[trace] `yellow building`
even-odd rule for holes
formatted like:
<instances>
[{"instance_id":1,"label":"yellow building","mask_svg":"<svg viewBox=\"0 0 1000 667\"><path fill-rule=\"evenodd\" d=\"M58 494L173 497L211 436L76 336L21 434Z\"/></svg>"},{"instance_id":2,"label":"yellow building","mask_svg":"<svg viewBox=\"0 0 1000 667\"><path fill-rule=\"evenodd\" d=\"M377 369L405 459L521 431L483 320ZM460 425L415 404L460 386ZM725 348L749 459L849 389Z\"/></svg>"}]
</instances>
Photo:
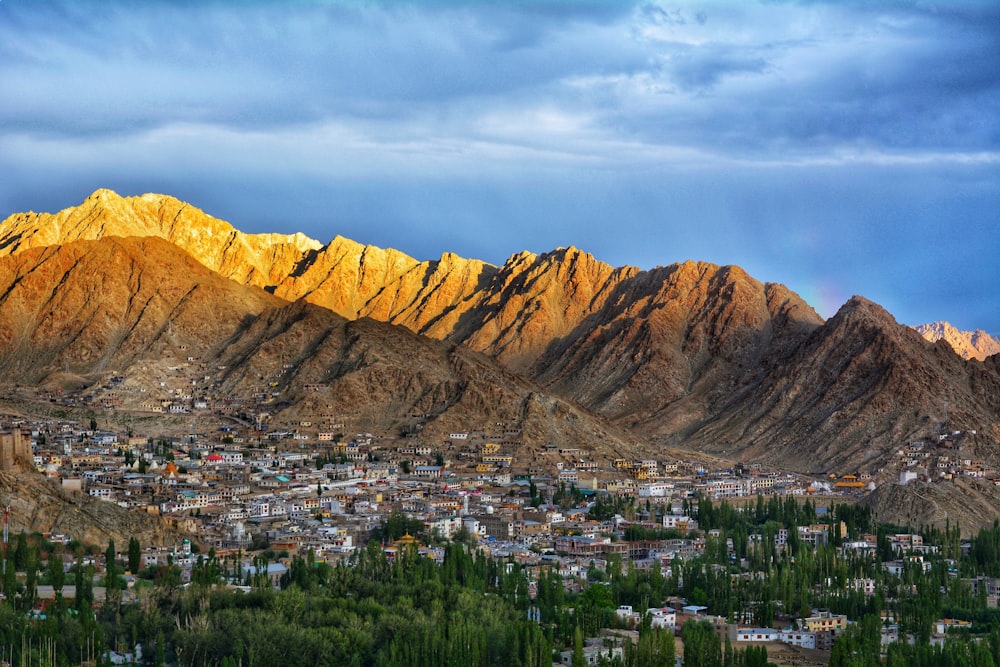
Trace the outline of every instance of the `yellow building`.
<instances>
[{"instance_id":1,"label":"yellow building","mask_svg":"<svg viewBox=\"0 0 1000 667\"><path fill-rule=\"evenodd\" d=\"M818 615L804 618L803 621L808 631L813 632L817 632L833 630L838 632L846 630L847 623L847 619L846 615L839 614L835 615L828 612L820 612Z\"/></svg>"}]
</instances>

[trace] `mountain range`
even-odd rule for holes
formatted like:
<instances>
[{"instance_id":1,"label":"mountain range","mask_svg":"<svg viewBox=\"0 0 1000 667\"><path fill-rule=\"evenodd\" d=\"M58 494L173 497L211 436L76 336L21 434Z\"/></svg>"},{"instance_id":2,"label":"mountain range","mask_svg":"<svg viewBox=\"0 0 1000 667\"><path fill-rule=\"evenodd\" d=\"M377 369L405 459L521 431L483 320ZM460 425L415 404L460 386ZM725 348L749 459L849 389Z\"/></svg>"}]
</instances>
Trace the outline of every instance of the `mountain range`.
<instances>
[{"instance_id":1,"label":"mountain range","mask_svg":"<svg viewBox=\"0 0 1000 667\"><path fill-rule=\"evenodd\" d=\"M947 322L936 322L914 326L914 329L926 339L932 342L943 339L961 356L965 359L971 359L984 360L988 357L1000 353L1000 340L982 330L968 331L961 331Z\"/></svg>"},{"instance_id":2,"label":"mountain range","mask_svg":"<svg viewBox=\"0 0 1000 667\"><path fill-rule=\"evenodd\" d=\"M197 358L219 369L217 391L240 394L270 384L284 419L332 413L378 430L402 432L419 426L424 438L437 439L479 424L508 424L517 429L527 462L546 443L573 443L605 456L655 455L675 449L811 473L888 472L894 453L909 442L961 431L964 453L994 464L1000 432L1000 354L980 359L962 358L945 339L933 343L871 301L856 295L827 321L784 285L759 282L739 268L691 261L649 269L610 266L571 246L542 254L517 253L500 267L448 253L431 262L337 237L325 245L299 234L247 234L173 197L150 194L126 198L101 189L77 206L53 214L17 213L0 223L0 371L24 384L82 386L111 371L149 386L152 368L171 359Z\"/></svg>"}]
</instances>

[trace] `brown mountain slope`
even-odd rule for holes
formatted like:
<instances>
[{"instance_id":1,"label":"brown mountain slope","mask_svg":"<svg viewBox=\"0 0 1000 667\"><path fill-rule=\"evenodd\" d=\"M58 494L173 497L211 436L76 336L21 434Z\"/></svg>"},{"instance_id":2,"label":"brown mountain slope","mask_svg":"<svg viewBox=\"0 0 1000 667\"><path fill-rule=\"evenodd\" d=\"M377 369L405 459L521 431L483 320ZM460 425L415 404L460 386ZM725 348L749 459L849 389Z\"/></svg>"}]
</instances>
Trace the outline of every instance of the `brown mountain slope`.
<instances>
[{"instance_id":1,"label":"brown mountain slope","mask_svg":"<svg viewBox=\"0 0 1000 667\"><path fill-rule=\"evenodd\" d=\"M759 283L738 268L690 262L644 271L629 267L613 268L574 248L514 255L500 268L446 254L438 261L420 262L397 251L363 246L339 237L323 248L300 243L295 254L281 254L273 243L247 252L249 241L230 227L160 195L123 199L101 190L81 206L49 217L21 213L0 224L0 246L8 250L74 235L100 235L131 230L170 237L224 275L260 284L284 299L303 299L352 319L367 317L401 325L431 337L473 348L503 362L507 368L632 430L663 443L690 444L718 453L786 462L803 470L878 463L890 449L940 420L947 403L950 421L996 439L997 379L995 364L964 363L943 344L932 347L873 304L855 298L826 324L804 301L781 285ZM88 299L71 300L49 315L40 310L31 317L0 317L0 349L12 350L0 359L10 367L36 346L47 368L82 358L92 363L101 352L126 357L139 347L128 343L129 326L86 349L86 336L75 341L71 329L105 331L116 316ZM391 399L407 409L428 412L427 404L446 404L455 397L444 376L414 382L437 387L429 399L411 392ZM389 363L385 346L403 345L397 333L380 343L370 342L363 358L405 367L406 357ZM36 330L59 322L68 331L56 330L74 353L57 354ZM128 297L126 286L115 287L116 301L143 304L147 299ZM265 357L250 344L244 356L257 366L265 365ZM1 287L17 298L23 278L16 276ZM294 325L267 345L293 339ZM102 287L83 281L83 292L96 295ZM382 385L403 378L383 370ZM495 382L522 382L513 376L496 376ZM302 361L283 362L310 369L305 356ZM254 316L266 306L247 309ZM235 239L218 244L215 236ZM28 275L33 259L20 272Z\"/></svg>"},{"instance_id":2,"label":"brown mountain slope","mask_svg":"<svg viewBox=\"0 0 1000 667\"><path fill-rule=\"evenodd\" d=\"M896 484L884 484L863 499L862 503L872 508L877 519L899 525L944 527L948 524L960 527L963 535L975 534L979 529L992 527L994 521L1000 518L1000 489L990 480L958 476L953 481L929 483L914 481L904 486Z\"/></svg>"},{"instance_id":3,"label":"brown mountain slope","mask_svg":"<svg viewBox=\"0 0 1000 667\"><path fill-rule=\"evenodd\" d=\"M499 269L480 261L464 259L447 253L437 261L420 262L396 250L366 246L338 237L322 248L301 236L246 235L188 205L163 195L123 198L108 190L99 190L80 206L54 214L14 214L0 225L0 249L11 254L32 246L60 244L78 238L100 238L110 235L163 237L185 250L208 267L236 281L259 286L290 302L302 298L351 319L366 317L401 325L418 333L467 345L501 360L510 368L520 372L531 368L553 342L580 335L583 322L603 309L613 295L618 300L610 306L627 317L659 298L674 298L674 292L664 293L658 280L678 272L676 266L646 274L633 267L613 268L572 247L538 255L525 252L514 255ZM745 305L734 291L736 308ZM801 302L802 313L810 309Z\"/></svg>"},{"instance_id":4,"label":"brown mountain slope","mask_svg":"<svg viewBox=\"0 0 1000 667\"><path fill-rule=\"evenodd\" d=\"M528 451L536 452L547 442L570 442L611 455L641 449L639 441L566 401L547 395L531 382L510 373L494 361L467 348L419 336L401 327L364 319L348 321L324 309L301 301L265 312L224 346L212 362L228 368L220 383L226 393L249 394L262 377L279 377L272 390L279 395L274 409L280 418L293 421L301 415L327 414L375 432L393 432L408 424L421 424L426 442L441 442L450 432L491 428L498 422L517 426Z\"/></svg>"},{"instance_id":5,"label":"brown mountain slope","mask_svg":"<svg viewBox=\"0 0 1000 667\"><path fill-rule=\"evenodd\" d=\"M913 330L899 324L881 307L860 297L852 297L834 317L813 332L790 356L766 361L767 371L761 382L739 388L728 402L717 407L714 418L690 429L684 442L718 452L724 450L741 456L806 471L838 472L872 468L885 464L887 455L901 444L952 429L978 432L972 446L984 455L1000 436L1000 376L997 365L963 361L945 343L929 344Z\"/></svg>"},{"instance_id":6,"label":"brown mountain slope","mask_svg":"<svg viewBox=\"0 0 1000 667\"><path fill-rule=\"evenodd\" d=\"M931 343L943 338L962 358L983 360L992 355L1000 354L1000 340L981 330L971 331L960 331L947 322L934 322L936 323L918 325L913 328Z\"/></svg>"},{"instance_id":7,"label":"brown mountain slope","mask_svg":"<svg viewBox=\"0 0 1000 667\"><path fill-rule=\"evenodd\" d=\"M754 382L760 375L763 358L785 355L823 322L803 300L782 286L759 283L737 267L720 267L710 264L689 262L632 274L613 289L605 304L559 340L554 340L532 369L544 386L568 396L622 424L635 428L647 435L665 435L680 432L692 423L710 417L715 403L728 396L735 386Z\"/></svg>"},{"instance_id":8,"label":"brown mountain slope","mask_svg":"<svg viewBox=\"0 0 1000 667\"><path fill-rule=\"evenodd\" d=\"M561 249L538 256L525 252L514 255L500 268L446 253L439 261L419 262L398 252L356 244L338 237L314 257L309 266L277 287L275 294L289 299L302 298L352 319L361 316L398 324L430 337L461 343L495 357L517 372L528 369L552 341L565 335L602 305L620 281L639 272L631 267L616 269L574 248Z\"/></svg>"},{"instance_id":9,"label":"brown mountain slope","mask_svg":"<svg viewBox=\"0 0 1000 667\"><path fill-rule=\"evenodd\" d=\"M366 319L349 321L325 309L301 301L289 304L257 288L240 285L213 272L176 247L159 238L107 238L29 250L0 259L0 369L24 384L71 372L80 376L111 371L152 395L157 392L151 376L139 371L151 360L194 357L207 368L225 367L214 393L250 396L265 386L278 395L274 410L280 416L336 414L379 431L394 432L419 422L434 441L444 440L449 432L504 423L516 424L529 447L555 441L621 454L626 446L634 450L639 442L600 419L563 400L549 396L533 383L514 375L489 358L462 347L423 337L397 326ZM325 385L320 392L305 385Z\"/></svg>"},{"instance_id":10,"label":"brown mountain slope","mask_svg":"<svg viewBox=\"0 0 1000 667\"><path fill-rule=\"evenodd\" d=\"M476 293L497 269L479 260L467 260L450 253L443 255L440 260L420 262L396 250L365 246L338 236L318 252L310 254L293 275L286 277L273 289L276 295L290 301L302 298L351 319L366 317L402 325L416 332L431 335L430 326ZM433 337L444 338L449 331L439 325L435 330L444 334Z\"/></svg>"},{"instance_id":11,"label":"brown mountain slope","mask_svg":"<svg viewBox=\"0 0 1000 667\"><path fill-rule=\"evenodd\" d=\"M639 272L633 267L614 268L595 259L591 255L570 246L538 256L525 252L512 256L486 287L475 303L463 314L447 337L496 357L515 370L528 370L552 342L566 336L595 311L600 309L621 281Z\"/></svg>"},{"instance_id":12,"label":"brown mountain slope","mask_svg":"<svg viewBox=\"0 0 1000 667\"><path fill-rule=\"evenodd\" d=\"M59 246L36 248L0 259L0 371L26 384L58 371L91 372L125 367L139 358L201 356L240 327L246 317L283 302L258 289L245 287L219 276L167 241L154 238L107 238L100 241L79 241Z\"/></svg>"}]
</instances>

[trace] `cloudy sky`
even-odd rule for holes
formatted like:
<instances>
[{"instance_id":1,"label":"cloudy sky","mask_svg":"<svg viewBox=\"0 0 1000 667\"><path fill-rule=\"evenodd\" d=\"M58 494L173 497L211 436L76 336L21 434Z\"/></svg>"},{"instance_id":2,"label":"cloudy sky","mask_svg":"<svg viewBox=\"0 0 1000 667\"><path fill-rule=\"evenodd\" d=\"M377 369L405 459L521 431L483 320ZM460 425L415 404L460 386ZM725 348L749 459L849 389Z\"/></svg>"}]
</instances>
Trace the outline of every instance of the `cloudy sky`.
<instances>
[{"instance_id":1,"label":"cloudy sky","mask_svg":"<svg viewBox=\"0 0 1000 667\"><path fill-rule=\"evenodd\" d=\"M325 243L337 234L431 260L446 250L500 264L513 252L575 245L614 265L657 266L690 259L740 265L760 280L786 283L828 317L853 293L876 300L907 325L945 319L960 327L1000 333L1000 7L996 1L604 2L595 0L364 2L168 2L0 0L0 217L21 210L52 211L77 204L99 186L127 195L156 192L175 195L248 232L301 231Z\"/></svg>"}]
</instances>

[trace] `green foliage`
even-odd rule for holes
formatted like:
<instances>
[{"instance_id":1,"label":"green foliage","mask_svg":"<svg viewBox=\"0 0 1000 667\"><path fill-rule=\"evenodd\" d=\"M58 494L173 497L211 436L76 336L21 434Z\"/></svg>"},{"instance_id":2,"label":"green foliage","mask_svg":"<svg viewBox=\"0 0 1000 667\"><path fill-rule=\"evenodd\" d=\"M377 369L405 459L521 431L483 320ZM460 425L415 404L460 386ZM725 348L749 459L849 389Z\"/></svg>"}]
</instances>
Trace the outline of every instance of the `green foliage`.
<instances>
[{"instance_id":1,"label":"green foliage","mask_svg":"<svg viewBox=\"0 0 1000 667\"><path fill-rule=\"evenodd\" d=\"M996 577L1000 576L1000 522L994 521L992 528L981 529L972 542L969 555L970 574L982 574L987 576Z\"/></svg>"},{"instance_id":2,"label":"green foliage","mask_svg":"<svg viewBox=\"0 0 1000 667\"><path fill-rule=\"evenodd\" d=\"M47 576L48 583L52 585L57 594L61 594L62 589L65 583L65 572L61 555L54 554L50 554L48 559Z\"/></svg>"},{"instance_id":3,"label":"green foliage","mask_svg":"<svg viewBox=\"0 0 1000 667\"><path fill-rule=\"evenodd\" d=\"M450 545L440 566L412 551L402 551L394 562L387 559L376 541L358 553L352 565L332 568L312 562L310 557L293 559L281 592L264 590L250 596L217 590L202 592L210 601L207 605L185 600L194 590L182 595L182 606L198 611L205 621L193 621L173 634L173 641L184 664L195 666L220 664L228 658L252 664L315 665L551 665L551 647L536 624L529 622L512 599L519 588L515 580L510 587L494 563L471 557L460 544ZM491 568L496 576L494 586L487 585ZM486 589L499 593L485 596Z\"/></svg>"},{"instance_id":4,"label":"green foliage","mask_svg":"<svg viewBox=\"0 0 1000 667\"><path fill-rule=\"evenodd\" d=\"M709 621L697 621L691 620L684 624L682 631L682 638L684 646L684 667L722 667L722 654L720 640Z\"/></svg>"},{"instance_id":5,"label":"green foliage","mask_svg":"<svg viewBox=\"0 0 1000 667\"><path fill-rule=\"evenodd\" d=\"M591 520L598 521L606 521L612 519L617 512L615 504L608 499L606 494L602 493L597 495L594 502L589 508L588 516Z\"/></svg>"},{"instance_id":6,"label":"green foliage","mask_svg":"<svg viewBox=\"0 0 1000 667\"><path fill-rule=\"evenodd\" d=\"M665 529L647 528L640 525L634 524L626 527L622 534L625 541L642 541L661 540L680 539L684 537L680 532L675 529Z\"/></svg>"},{"instance_id":7,"label":"green foliage","mask_svg":"<svg viewBox=\"0 0 1000 667\"><path fill-rule=\"evenodd\" d=\"M581 627L577 626L574 633L574 645L571 663L571 667L585 667L586 663L584 652L584 635Z\"/></svg>"},{"instance_id":8,"label":"green foliage","mask_svg":"<svg viewBox=\"0 0 1000 667\"><path fill-rule=\"evenodd\" d=\"M565 482L560 482L555 492L553 493L552 502L562 509L569 509L577 506L583 500L584 496L576 486L572 485L567 489Z\"/></svg>"},{"instance_id":9,"label":"green foliage","mask_svg":"<svg viewBox=\"0 0 1000 667\"><path fill-rule=\"evenodd\" d=\"M382 527L373 532L373 537L375 540L391 542L399 539L406 535L417 537L422 536L425 531L425 527L422 521L418 519L413 519L401 512L393 512L388 518Z\"/></svg>"},{"instance_id":10,"label":"green foliage","mask_svg":"<svg viewBox=\"0 0 1000 667\"><path fill-rule=\"evenodd\" d=\"M627 644L625 654L624 667L673 667L675 663L675 653L674 636L672 631L658 628L651 628L648 615L639 628L639 639L635 645Z\"/></svg>"},{"instance_id":11,"label":"green foliage","mask_svg":"<svg viewBox=\"0 0 1000 667\"><path fill-rule=\"evenodd\" d=\"M582 655L582 639L625 624L614 612L623 603L639 610L663 605L676 594L741 624L771 626L778 613L803 616L816 606L847 615L852 622L835 644L830 663L839 666L1000 665L1000 610L990 609L961 577L988 574L1000 549L1000 525L976 535L969 558L961 557L957 527L924 530L925 541L940 546L940 553L924 554L930 570L908 563L900 576L891 575L872 557L823 545L794 544L795 526L817 521L809 501L760 497L744 511L702 500L689 510L718 531L707 539L703 556L674 560L666 574L657 560L643 570L613 556L585 580L564 581L556 568L534 570L535 597L529 597L528 571L515 561L499 561L476 552L472 536L445 543L442 563L422 557L414 546L399 548L390 559L380 542L423 532L423 524L402 514L392 515L374 540L356 551L349 563L332 566L307 553L292 557L276 591L265 570L277 553L256 551L250 571L243 572L243 556L219 558L213 550L197 555L188 588L180 587L180 569L172 564L143 569L134 604L121 604L120 571L113 544L106 549L108 601L95 617L92 607L95 567L83 564L84 552L100 556L100 550L70 544L78 559L70 574L79 594L70 604L58 597L48 608L46 620L29 617L38 576L57 587L63 546L50 544L37 535L20 535L12 549L12 564L19 551L22 567L17 579L11 566L4 586L14 594L0 605L0 646L14 646L14 664L38 664L41 650L57 664L97 664L102 649L144 644L147 664L222 665L354 665L375 667L403 665L551 665L553 648ZM710 623L690 621L683 627L685 665L716 667L766 667L768 654L762 647L724 648ZM673 634L651 628L648 616L621 658L603 658L600 664L630 667L673 665ZM827 521L846 524L849 537L874 531L882 549L893 532L913 532L905 527L874 526L866 509L836 506ZM943 615L969 620L972 624L942 643L930 644L933 621ZM881 612L887 610L899 625L901 640L880 655ZM852 589L856 578L874 579L879 593L870 596ZM598 497L595 505L621 512L616 500ZM251 586L249 594L225 588L222 584L235 581ZM129 540L129 567L140 555L138 541ZM784 549L773 541L782 527L790 532ZM575 491L562 488L563 500L575 498ZM625 537L650 537L637 529ZM957 563L945 562L945 554L956 554Z\"/></svg>"},{"instance_id":12,"label":"green foliage","mask_svg":"<svg viewBox=\"0 0 1000 667\"><path fill-rule=\"evenodd\" d=\"M129 539L128 554L128 568L130 572L134 574L139 572L141 565L141 547L137 538L133 536Z\"/></svg>"}]
</instances>

